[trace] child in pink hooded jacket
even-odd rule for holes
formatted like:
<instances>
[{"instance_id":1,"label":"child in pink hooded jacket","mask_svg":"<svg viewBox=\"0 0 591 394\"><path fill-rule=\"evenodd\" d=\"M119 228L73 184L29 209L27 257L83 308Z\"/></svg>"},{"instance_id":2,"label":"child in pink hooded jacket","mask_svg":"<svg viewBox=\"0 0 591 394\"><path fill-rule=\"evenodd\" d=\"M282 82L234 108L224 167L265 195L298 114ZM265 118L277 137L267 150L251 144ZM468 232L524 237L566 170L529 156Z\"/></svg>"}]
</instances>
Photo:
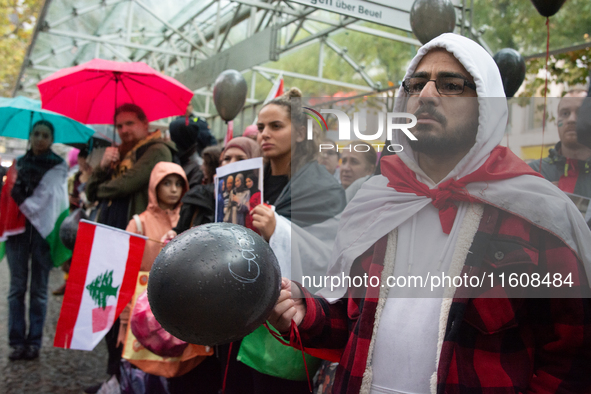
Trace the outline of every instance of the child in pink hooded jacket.
<instances>
[{"instance_id":1,"label":"child in pink hooded jacket","mask_svg":"<svg viewBox=\"0 0 591 394\"><path fill-rule=\"evenodd\" d=\"M148 237L144 251L140 271L150 271L155 260L164 245L158 241L164 234L175 226L179 219L179 213L181 209L181 199L190 187L182 167L177 164L161 161L154 168L150 177L150 183L148 187L148 208L138 215L134 215L125 230ZM121 313L120 317L121 321L117 343L124 344L131 311L131 302Z\"/></svg>"},{"instance_id":2,"label":"child in pink hooded jacket","mask_svg":"<svg viewBox=\"0 0 591 394\"><path fill-rule=\"evenodd\" d=\"M139 215L134 216L127 226L126 231L144 235L149 238L146 243L140 270L149 272L155 260L164 245L158 241L169 231L176 226L179 218L181 199L188 189L188 182L184 171L181 166L168 162L159 162L152 171L149 186L149 203L147 209ZM201 358L195 359L195 366L199 365L198 369L194 367L189 372L181 376L168 379L168 388L171 393L185 393L194 392L193 387L203 393L216 393L219 385L219 368L215 357L207 357L202 363ZM124 342L129 322L130 308L126 308L121 315L121 326L119 334L120 340Z\"/></svg>"},{"instance_id":3,"label":"child in pink hooded jacket","mask_svg":"<svg viewBox=\"0 0 591 394\"><path fill-rule=\"evenodd\" d=\"M168 231L175 227L178 221L182 197L188 189L188 182L183 169L180 165L168 162L158 162L151 173L149 185L149 201L147 209L139 215L135 215L127 226L126 231L143 235L149 238L146 242L143 256L140 271L149 271L162 248L163 244L157 241ZM131 310L129 304L122 312L120 316L121 324L118 337L118 343L124 343Z\"/></svg>"},{"instance_id":4,"label":"child in pink hooded jacket","mask_svg":"<svg viewBox=\"0 0 591 394\"><path fill-rule=\"evenodd\" d=\"M176 226L179 218L181 199L188 189L188 182L184 171L180 165L168 162L159 162L152 171L149 186L149 201L147 209L129 222L126 231L141 234L149 238L146 243L140 271L149 271L163 246L159 241L163 235Z\"/></svg>"},{"instance_id":5,"label":"child in pink hooded jacket","mask_svg":"<svg viewBox=\"0 0 591 394\"><path fill-rule=\"evenodd\" d=\"M181 209L181 199L190 187L182 167L177 164L161 161L154 168L150 177L150 183L148 187L148 209L131 219L125 230L148 237L144 251L140 271L150 271L155 260L164 245L159 242L160 238L175 226L179 219L179 213ZM124 343L131 310L128 305L121 313L118 343Z\"/></svg>"}]
</instances>

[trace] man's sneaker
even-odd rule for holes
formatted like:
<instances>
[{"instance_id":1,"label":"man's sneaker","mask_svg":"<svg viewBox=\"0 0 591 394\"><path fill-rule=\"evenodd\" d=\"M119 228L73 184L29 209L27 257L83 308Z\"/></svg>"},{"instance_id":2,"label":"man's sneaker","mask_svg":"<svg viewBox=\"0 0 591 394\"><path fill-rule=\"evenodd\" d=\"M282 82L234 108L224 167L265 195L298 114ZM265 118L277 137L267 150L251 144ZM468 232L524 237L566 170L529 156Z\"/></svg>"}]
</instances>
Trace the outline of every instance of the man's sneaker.
<instances>
[{"instance_id":1,"label":"man's sneaker","mask_svg":"<svg viewBox=\"0 0 591 394\"><path fill-rule=\"evenodd\" d=\"M28 345L24 353L24 357L22 357L26 360L30 360L37 359L39 356L39 347L32 345Z\"/></svg>"},{"instance_id":2,"label":"man's sneaker","mask_svg":"<svg viewBox=\"0 0 591 394\"><path fill-rule=\"evenodd\" d=\"M26 354L25 347L23 346L15 346L11 352L8 357L12 361L20 360L25 358L25 352Z\"/></svg>"}]
</instances>

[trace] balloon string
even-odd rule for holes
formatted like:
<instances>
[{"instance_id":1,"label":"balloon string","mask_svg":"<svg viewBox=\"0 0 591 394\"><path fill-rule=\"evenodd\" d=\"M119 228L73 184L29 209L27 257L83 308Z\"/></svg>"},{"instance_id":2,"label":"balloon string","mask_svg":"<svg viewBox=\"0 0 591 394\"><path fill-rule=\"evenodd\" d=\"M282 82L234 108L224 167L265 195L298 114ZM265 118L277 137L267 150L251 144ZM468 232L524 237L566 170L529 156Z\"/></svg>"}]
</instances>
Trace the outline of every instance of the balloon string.
<instances>
[{"instance_id":1,"label":"balloon string","mask_svg":"<svg viewBox=\"0 0 591 394\"><path fill-rule=\"evenodd\" d=\"M547 31L547 43L546 47L545 70L545 75L544 98L543 116L542 129L542 138L540 158L539 165L539 171L541 174L542 168L542 161L544 153L544 138L546 122L546 107L547 97L548 75L549 49L550 43L550 33L549 18L548 16L546 21Z\"/></svg>"},{"instance_id":2,"label":"balloon string","mask_svg":"<svg viewBox=\"0 0 591 394\"><path fill-rule=\"evenodd\" d=\"M297 339L297 342L301 348L302 357L303 359L306 373L309 389L309 390L312 394L312 387L308 369L305 356L304 349L299 332L297 325L296 325L294 320L292 318L291 323L291 329L293 333L294 331Z\"/></svg>"},{"instance_id":3,"label":"balloon string","mask_svg":"<svg viewBox=\"0 0 591 394\"><path fill-rule=\"evenodd\" d=\"M300 347L304 363L305 370L307 378L310 393L314 392L313 391L311 382L304 351L304 347L302 343L298 328L294 320L292 318L290 329L290 339L291 339L289 343L285 342L282 336L273 330L268 326L267 322L264 323L264 325L272 336L276 338L279 342L286 346L291 346L291 340L294 340L294 333L295 335L295 344Z\"/></svg>"},{"instance_id":4,"label":"balloon string","mask_svg":"<svg viewBox=\"0 0 591 394\"><path fill-rule=\"evenodd\" d=\"M230 343L228 352L227 363L225 369L222 387L222 394L225 394L226 385L228 372L228 368L230 363L231 357L231 355L233 343L234 342Z\"/></svg>"}]
</instances>

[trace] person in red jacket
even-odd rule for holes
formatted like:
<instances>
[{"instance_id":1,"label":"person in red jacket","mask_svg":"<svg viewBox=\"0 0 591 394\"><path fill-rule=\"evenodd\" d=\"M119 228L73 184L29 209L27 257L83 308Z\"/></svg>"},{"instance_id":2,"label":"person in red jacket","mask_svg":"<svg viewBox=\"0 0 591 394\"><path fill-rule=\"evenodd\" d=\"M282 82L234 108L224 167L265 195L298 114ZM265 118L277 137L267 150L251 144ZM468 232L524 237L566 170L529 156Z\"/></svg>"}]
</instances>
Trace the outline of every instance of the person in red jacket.
<instances>
[{"instance_id":1,"label":"person in red jacket","mask_svg":"<svg viewBox=\"0 0 591 394\"><path fill-rule=\"evenodd\" d=\"M591 377L586 366L591 358L591 311L589 276L591 269L591 233L575 205L560 191L500 144L504 134L508 111L500 74L492 57L473 40L454 34L443 34L421 47L408 68L393 111L414 114L418 124L410 129L416 140L410 140L399 130L394 133L393 142L403 147L403 152L381 159L381 175L367 180L343 213L327 275L328 285L314 296L301 285L283 279L282 290L269 321L294 347L303 347L311 354L339 362L332 393L563 393L591 393ZM508 282L509 277L527 279L531 285Z\"/></svg>"}]
</instances>

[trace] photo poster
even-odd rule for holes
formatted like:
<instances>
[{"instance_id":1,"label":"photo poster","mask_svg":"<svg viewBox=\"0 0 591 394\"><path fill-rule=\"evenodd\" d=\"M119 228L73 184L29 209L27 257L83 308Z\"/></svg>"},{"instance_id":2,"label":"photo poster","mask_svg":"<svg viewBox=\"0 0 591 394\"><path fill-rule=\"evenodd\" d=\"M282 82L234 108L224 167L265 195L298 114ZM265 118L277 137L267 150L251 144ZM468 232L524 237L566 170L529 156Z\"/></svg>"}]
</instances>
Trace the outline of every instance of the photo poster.
<instances>
[{"instance_id":1,"label":"photo poster","mask_svg":"<svg viewBox=\"0 0 591 394\"><path fill-rule=\"evenodd\" d=\"M215 188L215 199L216 203L215 216L215 222L221 222L237 224L252 228L252 218L250 214L251 210L263 201L263 160L261 157L240 161L223 166L216 169Z\"/></svg>"},{"instance_id":2,"label":"photo poster","mask_svg":"<svg viewBox=\"0 0 591 394\"><path fill-rule=\"evenodd\" d=\"M573 202L577 207L585 219L585 220L589 225L591 218L591 214L590 203L591 199L586 197L570 193L565 193Z\"/></svg>"}]
</instances>

